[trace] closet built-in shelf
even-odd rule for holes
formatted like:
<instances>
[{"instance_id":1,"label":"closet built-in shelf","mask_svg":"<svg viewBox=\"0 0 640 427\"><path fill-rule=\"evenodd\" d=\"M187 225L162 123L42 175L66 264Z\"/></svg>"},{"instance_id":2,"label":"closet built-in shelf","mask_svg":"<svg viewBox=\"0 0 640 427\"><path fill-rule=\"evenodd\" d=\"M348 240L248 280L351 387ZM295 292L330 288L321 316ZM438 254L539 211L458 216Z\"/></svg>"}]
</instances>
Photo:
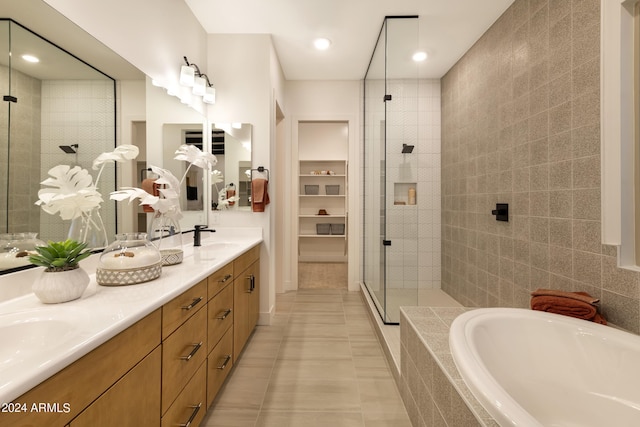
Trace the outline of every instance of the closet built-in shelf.
<instances>
[{"instance_id":1,"label":"closet built-in shelf","mask_svg":"<svg viewBox=\"0 0 640 427\"><path fill-rule=\"evenodd\" d=\"M348 176L348 162L344 160L307 160L299 159L298 224L298 250L299 260L305 262L342 262L346 261L347 245L347 228L348 216L347 212ZM318 234L316 227L322 224L332 224L341 225L343 232L339 234ZM329 215L318 215L319 211L327 211Z\"/></svg>"}]
</instances>

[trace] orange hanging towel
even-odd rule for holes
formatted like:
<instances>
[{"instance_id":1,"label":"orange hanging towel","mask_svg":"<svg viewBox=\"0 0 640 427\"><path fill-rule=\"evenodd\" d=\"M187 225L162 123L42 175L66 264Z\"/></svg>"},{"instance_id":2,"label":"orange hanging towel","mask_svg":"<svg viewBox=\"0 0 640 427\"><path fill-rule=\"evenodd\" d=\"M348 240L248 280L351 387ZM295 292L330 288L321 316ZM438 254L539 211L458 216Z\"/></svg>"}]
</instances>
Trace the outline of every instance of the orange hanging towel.
<instances>
[{"instance_id":1,"label":"orange hanging towel","mask_svg":"<svg viewBox=\"0 0 640 427\"><path fill-rule=\"evenodd\" d=\"M141 185L141 189L150 194L154 196L159 196L159 184L155 183L156 179L147 178L142 181ZM150 213L154 212L154 210L151 206L147 205L142 205L143 209L143 212Z\"/></svg>"},{"instance_id":2,"label":"orange hanging towel","mask_svg":"<svg viewBox=\"0 0 640 427\"><path fill-rule=\"evenodd\" d=\"M252 208L253 212L264 212L266 207L270 202L268 192L268 180L261 178L255 178L251 182Z\"/></svg>"}]
</instances>

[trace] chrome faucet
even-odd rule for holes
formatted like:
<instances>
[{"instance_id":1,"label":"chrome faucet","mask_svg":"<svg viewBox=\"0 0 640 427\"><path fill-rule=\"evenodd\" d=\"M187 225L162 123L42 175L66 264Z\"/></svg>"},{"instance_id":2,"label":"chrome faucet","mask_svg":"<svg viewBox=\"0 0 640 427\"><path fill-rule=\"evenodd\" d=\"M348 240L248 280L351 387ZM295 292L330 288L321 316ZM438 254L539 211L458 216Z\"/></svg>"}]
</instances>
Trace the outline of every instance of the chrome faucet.
<instances>
[{"instance_id":1,"label":"chrome faucet","mask_svg":"<svg viewBox=\"0 0 640 427\"><path fill-rule=\"evenodd\" d=\"M194 228L194 241L193 246L201 246L201 233L204 232L214 232L217 230L205 228L208 226L206 225L195 225Z\"/></svg>"}]
</instances>

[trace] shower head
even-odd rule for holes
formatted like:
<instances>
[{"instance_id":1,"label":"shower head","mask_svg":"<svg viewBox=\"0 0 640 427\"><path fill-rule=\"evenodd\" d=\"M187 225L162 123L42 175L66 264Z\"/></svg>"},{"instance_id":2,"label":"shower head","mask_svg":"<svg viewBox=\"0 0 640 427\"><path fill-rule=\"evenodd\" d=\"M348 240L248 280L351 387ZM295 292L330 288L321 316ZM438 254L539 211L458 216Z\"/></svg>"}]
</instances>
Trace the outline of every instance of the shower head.
<instances>
[{"instance_id":1,"label":"shower head","mask_svg":"<svg viewBox=\"0 0 640 427\"><path fill-rule=\"evenodd\" d=\"M414 145L408 145L403 143L402 149L402 153L404 154L408 153L412 153L413 149L414 149Z\"/></svg>"},{"instance_id":2,"label":"shower head","mask_svg":"<svg viewBox=\"0 0 640 427\"><path fill-rule=\"evenodd\" d=\"M69 145L60 145L59 148L64 151L64 152L69 154L73 154L77 153L78 145L79 144L73 144Z\"/></svg>"}]
</instances>

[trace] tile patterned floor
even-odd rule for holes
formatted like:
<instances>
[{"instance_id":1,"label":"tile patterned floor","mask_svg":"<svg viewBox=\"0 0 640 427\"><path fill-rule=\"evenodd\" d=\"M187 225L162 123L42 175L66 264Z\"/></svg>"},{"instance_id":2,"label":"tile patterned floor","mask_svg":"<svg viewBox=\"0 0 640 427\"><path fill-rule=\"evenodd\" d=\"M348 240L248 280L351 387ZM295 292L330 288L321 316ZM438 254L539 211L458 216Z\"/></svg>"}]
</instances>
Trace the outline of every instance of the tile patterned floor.
<instances>
[{"instance_id":1,"label":"tile patterned floor","mask_svg":"<svg viewBox=\"0 0 640 427\"><path fill-rule=\"evenodd\" d=\"M211 407L202 425L222 427L326 427L410 427L411 425L397 388L359 293L336 289L306 289L278 295L274 325L257 327L218 398Z\"/></svg>"}]
</instances>

